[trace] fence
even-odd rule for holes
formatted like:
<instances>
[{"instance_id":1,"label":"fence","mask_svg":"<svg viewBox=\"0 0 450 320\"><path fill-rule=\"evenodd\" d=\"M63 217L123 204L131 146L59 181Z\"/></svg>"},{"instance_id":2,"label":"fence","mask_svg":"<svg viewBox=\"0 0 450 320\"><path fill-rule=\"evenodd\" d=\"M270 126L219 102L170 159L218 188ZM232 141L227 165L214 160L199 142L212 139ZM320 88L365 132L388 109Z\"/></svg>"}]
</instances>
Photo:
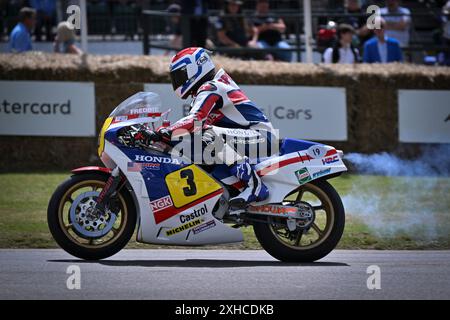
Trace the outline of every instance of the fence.
<instances>
[{"instance_id":1,"label":"fence","mask_svg":"<svg viewBox=\"0 0 450 320\"><path fill-rule=\"evenodd\" d=\"M113 2L109 3L99 2L88 2L88 25L89 35L109 40L124 39L132 40L137 38L142 40L143 54L149 54L152 49L179 50L168 45L167 37L168 35L167 26L169 18L178 15L169 13L164 10L143 10L142 6L136 4L128 5ZM403 49L407 54L408 61L421 62L425 52L436 53L449 50L448 46L439 44L439 36L442 14L439 8L415 9L412 13L411 40L409 46ZM252 54L270 53L284 51L295 53L297 62L301 60L300 56L304 49L302 37L303 21L303 14L297 1L284 1L279 3L273 2L273 13L285 20L287 27L285 36L291 47L287 49L277 49L231 48L216 46L215 50L220 53L229 54L247 53ZM314 8L312 15L313 21L313 30L317 31L320 26L330 20L339 21L343 19L367 17L363 14L354 14L344 13L340 10L322 10ZM17 21L17 10L0 17L0 36L7 34L11 31ZM189 46L191 36L189 28L189 23L184 23L183 31L184 46ZM220 14L219 7L213 5L208 15L202 17L214 21ZM254 5L254 1L244 4L245 11L242 17L250 19L254 16L251 9ZM316 41L314 50L322 53L325 47ZM152 4L152 8L164 9L162 1L160 5ZM210 25L209 30L210 37L214 40L214 32ZM183 15L183 19L188 20L194 17Z\"/></svg>"},{"instance_id":2,"label":"fence","mask_svg":"<svg viewBox=\"0 0 450 320\"><path fill-rule=\"evenodd\" d=\"M255 16L250 12L235 15L221 14L217 11L212 11L207 15L199 16L171 13L165 11L145 10L142 12L143 46L143 54L150 54L152 48L173 51L179 51L181 47L171 47L162 35L167 33L166 27L170 18L176 17L180 19L183 43L182 47L190 47L192 36L190 26L191 19L207 19L209 24L209 37L214 41L214 31L211 26L218 17L225 18L242 18L251 21ZM403 49L409 62L422 62L421 53L425 54L429 52L436 53L449 50L448 45L441 45L436 37L436 33L440 31L440 13L433 11L415 12L410 15L412 23L411 28L411 39L408 46ZM277 11L273 12L285 21L286 27L285 37L291 48L253 48L249 47L231 48L218 45L212 46L215 52L226 54L264 53L262 54L285 51L297 53L296 60L301 62L301 54L304 50L304 45L302 33L303 25L303 15L301 11L296 12ZM332 20L339 22L350 19L367 18L366 14L345 13L333 11L317 11L312 13L313 23L313 30L318 30L322 23ZM326 49L326 45L319 43L316 38L314 45L314 51L322 52ZM399 14L389 14L388 16L399 16ZM415 21L421 22L416 25Z\"/></svg>"}]
</instances>

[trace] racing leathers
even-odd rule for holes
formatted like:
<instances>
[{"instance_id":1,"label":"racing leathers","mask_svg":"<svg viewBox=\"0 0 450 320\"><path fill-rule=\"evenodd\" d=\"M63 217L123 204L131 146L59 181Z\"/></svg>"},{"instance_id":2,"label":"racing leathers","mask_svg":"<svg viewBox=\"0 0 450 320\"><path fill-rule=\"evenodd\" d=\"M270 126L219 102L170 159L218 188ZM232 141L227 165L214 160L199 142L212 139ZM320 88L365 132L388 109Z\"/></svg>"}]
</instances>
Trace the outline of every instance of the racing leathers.
<instances>
[{"instance_id":1,"label":"racing leathers","mask_svg":"<svg viewBox=\"0 0 450 320\"><path fill-rule=\"evenodd\" d=\"M168 141L176 137L179 130L192 133L197 128L200 121L203 130L211 126L220 127L221 135L226 136L220 138L227 141L221 151L216 156L230 167L230 172L243 182L246 187L240 194L230 200L231 207L240 208L253 201L262 201L268 197L268 189L262 182L255 169L253 163L254 154L250 155L251 144L257 144L259 153L262 149L261 145L265 144L266 148L265 152L271 153L269 144L274 137L273 127L264 114L242 91L239 87L224 70L220 69L212 80L205 82L197 91L192 102L189 114L172 125L159 131L164 140ZM230 135L234 142L230 145ZM237 147L236 144L241 144L242 148Z\"/></svg>"}]
</instances>

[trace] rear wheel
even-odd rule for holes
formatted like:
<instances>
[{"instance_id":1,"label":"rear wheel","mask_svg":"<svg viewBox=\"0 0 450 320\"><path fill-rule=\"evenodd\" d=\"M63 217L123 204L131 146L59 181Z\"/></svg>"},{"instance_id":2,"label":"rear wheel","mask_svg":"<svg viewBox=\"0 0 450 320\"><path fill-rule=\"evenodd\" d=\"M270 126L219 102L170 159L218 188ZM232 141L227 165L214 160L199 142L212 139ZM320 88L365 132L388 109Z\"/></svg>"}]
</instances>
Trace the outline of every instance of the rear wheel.
<instances>
[{"instance_id":1,"label":"rear wheel","mask_svg":"<svg viewBox=\"0 0 450 320\"><path fill-rule=\"evenodd\" d=\"M92 210L95 205L95 201L106 183L108 175L97 173L86 173L72 176L57 188L49 202L47 217L50 231L53 237L60 247L69 253L77 257L88 260L96 260L106 258L113 255L119 251L128 243L135 229L137 218L134 202L129 192L125 187L121 188L115 197L106 205L103 213L99 215Z\"/></svg>"},{"instance_id":2,"label":"rear wheel","mask_svg":"<svg viewBox=\"0 0 450 320\"><path fill-rule=\"evenodd\" d=\"M279 260L287 262L310 262L321 259L332 251L338 243L343 233L345 222L345 214L343 204L336 190L326 181L317 180L319 181L313 181L300 187L297 191L286 198L282 204L298 206L307 206L313 210L312 221L305 225L298 222L296 230L292 231L288 228L285 219L269 216L267 218L267 223L254 223L254 229L255 235L263 248L271 255Z\"/></svg>"}]
</instances>

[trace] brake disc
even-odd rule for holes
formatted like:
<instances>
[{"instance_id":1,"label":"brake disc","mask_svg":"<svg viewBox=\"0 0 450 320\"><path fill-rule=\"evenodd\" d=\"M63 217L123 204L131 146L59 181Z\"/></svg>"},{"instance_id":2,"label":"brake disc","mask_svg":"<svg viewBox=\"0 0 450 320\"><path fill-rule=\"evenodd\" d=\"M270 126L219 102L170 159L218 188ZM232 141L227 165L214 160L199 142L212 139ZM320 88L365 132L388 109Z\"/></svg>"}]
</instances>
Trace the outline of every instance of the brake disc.
<instances>
[{"instance_id":1,"label":"brake disc","mask_svg":"<svg viewBox=\"0 0 450 320\"><path fill-rule=\"evenodd\" d=\"M96 202L95 200L101 192L98 191L91 191L80 194L73 202L70 208L69 216L76 233L87 238L100 238L107 234L112 228L118 216L106 207L105 212L99 215L94 210Z\"/></svg>"}]
</instances>

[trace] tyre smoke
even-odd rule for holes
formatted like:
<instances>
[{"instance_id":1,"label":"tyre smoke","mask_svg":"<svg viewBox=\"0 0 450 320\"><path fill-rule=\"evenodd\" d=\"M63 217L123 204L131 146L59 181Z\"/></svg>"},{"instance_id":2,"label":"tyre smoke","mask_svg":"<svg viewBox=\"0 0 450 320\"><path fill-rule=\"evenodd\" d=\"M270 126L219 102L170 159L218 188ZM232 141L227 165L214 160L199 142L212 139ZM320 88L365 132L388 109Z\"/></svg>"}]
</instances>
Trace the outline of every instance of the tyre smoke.
<instances>
[{"instance_id":1,"label":"tyre smoke","mask_svg":"<svg viewBox=\"0 0 450 320\"><path fill-rule=\"evenodd\" d=\"M357 173L364 174L354 179L347 195L343 197L343 203L349 216L359 218L375 235L385 237L406 236L416 240L432 241L444 237L448 238L450 231L450 145L426 148L419 158L412 160L402 159L392 154L383 153L368 155L356 153L347 154L344 158L353 165Z\"/></svg>"}]
</instances>

